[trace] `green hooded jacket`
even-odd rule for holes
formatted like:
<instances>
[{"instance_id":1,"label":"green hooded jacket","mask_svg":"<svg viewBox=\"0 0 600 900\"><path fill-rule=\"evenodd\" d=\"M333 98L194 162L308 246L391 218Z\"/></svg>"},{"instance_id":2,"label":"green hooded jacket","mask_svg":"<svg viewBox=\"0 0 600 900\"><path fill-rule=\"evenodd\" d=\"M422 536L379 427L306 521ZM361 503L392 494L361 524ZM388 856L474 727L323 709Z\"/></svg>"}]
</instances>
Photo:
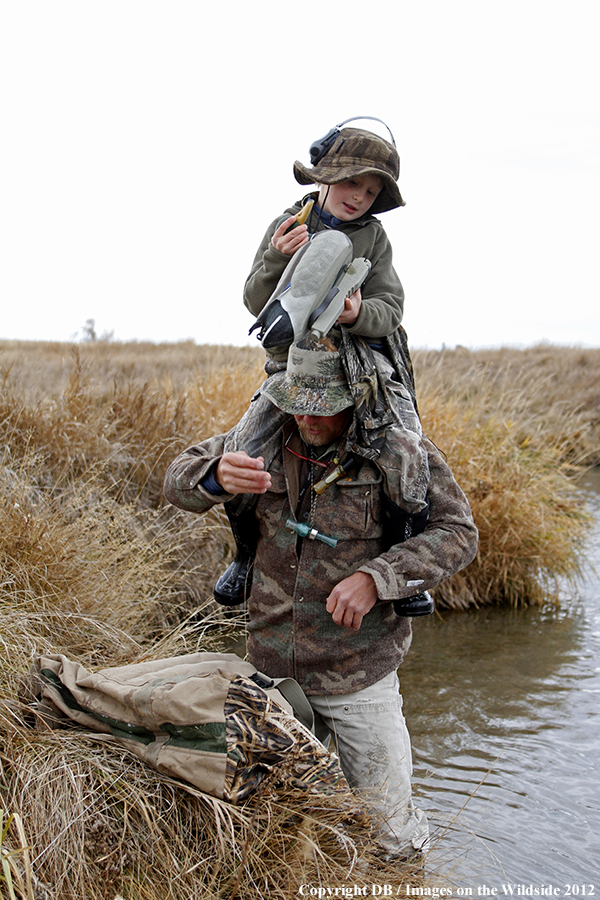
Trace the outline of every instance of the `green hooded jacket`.
<instances>
[{"instance_id":1,"label":"green hooded jacket","mask_svg":"<svg viewBox=\"0 0 600 900\"><path fill-rule=\"evenodd\" d=\"M357 322L352 326L345 326L348 332L369 339L378 339L389 335L397 329L402 322L404 303L404 293L402 285L392 263L392 247L381 221L368 214L352 222L343 222L335 228L348 235L352 243L355 257L368 258L371 264L371 271L362 287L362 304ZM272 295L291 257L275 249L271 242L272 235L284 218L297 214L305 203L305 197L272 222L264 236L256 255L244 289L244 303L253 316L258 316ZM309 221L312 228L316 224L317 214L313 208ZM326 226L321 222L316 231L326 230ZM273 358L278 359L277 354L273 352Z\"/></svg>"}]
</instances>

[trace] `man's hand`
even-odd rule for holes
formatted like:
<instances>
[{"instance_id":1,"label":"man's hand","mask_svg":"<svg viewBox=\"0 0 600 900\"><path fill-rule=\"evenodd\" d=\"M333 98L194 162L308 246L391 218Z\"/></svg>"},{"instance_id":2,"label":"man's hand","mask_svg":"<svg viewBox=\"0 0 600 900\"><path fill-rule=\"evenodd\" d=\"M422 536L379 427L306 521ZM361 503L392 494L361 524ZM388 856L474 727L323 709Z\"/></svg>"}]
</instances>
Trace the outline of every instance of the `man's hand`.
<instances>
[{"instance_id":1,"label":"man's hand","mask_svg":"<svg viewBox=\"0 0 600 900\"><path fill-rule=\"evenodd\" d=\"M252 458L244 451L237 452L226 452L221 458L216 468L215 477L224 492L232 494L243 493L264 494L271 485L271 475L264 470L264 461L262 457Z\"/></svg>"},{"instance_id":2,"label":"man's hand","mask_svg":"<svg viewBox=\"0 0 600 900\"><path fill-rule=\"evenodd\" d=\"M338 323L351 326L355 324L359 315L362 303L362 296L360 288L345 299L344 310L338 318Z\"/></svg>"},{"instance_id":3,"label":"man's hand","mask_svg":"<svg viewBox=\"0 0 600 900\"><path fill-rule=\"evenodd\" d=\"M271 242L277 250L287 255L291 256L301 247L309 241L308 228L306 224L298 225L286 234L287 229L296 221L295 216L290 216L281 223L272 236Z\"/></svg>"},{"instance_id":4,"label":"man's hand","mask_svg":"<svg viewBox=\"0 0 600 900\"><path fill-rule=\"evenodd\" d=\"M358 631L361 625L363 618L377 602L377 591L374 580L371 575L361 572L357 572L336 585L327 599L326 607L328 612L332 614L333 621L338 625Z\"/></svg>"}]
</instances>

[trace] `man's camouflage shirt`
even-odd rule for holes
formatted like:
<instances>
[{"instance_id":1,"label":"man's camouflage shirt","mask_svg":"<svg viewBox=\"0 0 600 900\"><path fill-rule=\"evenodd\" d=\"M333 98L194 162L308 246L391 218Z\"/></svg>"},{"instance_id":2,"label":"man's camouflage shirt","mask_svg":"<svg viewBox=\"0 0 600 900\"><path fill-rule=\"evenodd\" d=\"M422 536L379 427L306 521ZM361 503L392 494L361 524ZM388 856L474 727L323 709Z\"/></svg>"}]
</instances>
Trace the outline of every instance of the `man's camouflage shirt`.
<instances>
[{"instance_id":1,"label":"man's camouflage shirt","mask_svg":"<svg viewBox=\"0 0 600 900\"><path fill-rule=\"evenodd\" d=\"M305 456L308 450L295 430L294 419L266 403L258 394L256 404L230 433L209 439L184 451L170 466L165 479L165 497L178 507L201 514L217 503L228 501L229 509L240 510L254 503L259 537L249 600L248 653L251 663L271 677L294 677L308 695L346 694L368 687L396 669L403 661L411 643L411 619L397 616L390 601L432 589L473 560L477 546L477 532L467 500L436 447L424 437L422 441L430 472L422 493L430 507L426 530L383 552L382 497L387 480L374 460L358 456L346 475L317 496L297 510L300 487L308 464L284 448L284 444ZM259 496L208 493L200 483L224 452L240 450L263 457L271 478L271 490ZM358 570L372 575L380 598L355 632L335 624L326 609L326 599L335 585ZM299 536L285 525L288 519L302 521L308 509L312 525L324 534L338 539L335 547ZM392 428L383 456L390 460L402 453L402 445L392 446L399 432ZM257 416L261 420L256 430L248 426ZM252 439L252 433L261 435L260 449Z\"/></svg>"}]
</instances>

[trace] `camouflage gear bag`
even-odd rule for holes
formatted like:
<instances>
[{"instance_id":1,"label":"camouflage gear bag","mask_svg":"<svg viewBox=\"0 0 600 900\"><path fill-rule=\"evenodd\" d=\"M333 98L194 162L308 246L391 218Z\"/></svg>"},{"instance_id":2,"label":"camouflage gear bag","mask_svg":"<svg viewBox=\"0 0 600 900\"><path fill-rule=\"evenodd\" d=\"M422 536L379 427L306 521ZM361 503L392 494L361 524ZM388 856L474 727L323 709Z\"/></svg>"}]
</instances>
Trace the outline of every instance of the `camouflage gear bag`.
<instances>
[{"instance_id":1,"label":"camouflage gear bag","mask_svg":"<svg viewBox=\"0 0 600 900\"><path fill-rule=\"evenodd\" d=\"M235 655L223 653L198 653L189 655L106 669L93 673L62 655L39 656L31 672L30 689L37 702L37 715L54 728L64 718L110 736L160 772L192 784L201 791L236 804L246 799L271 772L277 781L319 793L350 792L338 762L294 714L294 709L281 693L284 689L296 707L313 713L297 684L289 679L280 682L278 690L275 682ZM295 690L287 692L288 681Z\"/></svg>"}]
</instances>

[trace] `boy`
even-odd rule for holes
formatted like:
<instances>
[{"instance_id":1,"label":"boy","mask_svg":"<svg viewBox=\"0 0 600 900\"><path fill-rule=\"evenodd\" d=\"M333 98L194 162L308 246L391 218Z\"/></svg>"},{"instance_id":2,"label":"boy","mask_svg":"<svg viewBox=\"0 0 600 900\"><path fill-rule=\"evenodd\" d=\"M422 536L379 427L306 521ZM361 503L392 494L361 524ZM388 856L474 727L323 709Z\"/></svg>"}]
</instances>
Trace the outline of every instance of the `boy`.
<instances>
[{"instance_id":1,"label":"boy","mask_svg":"<svg viewBox=\"0 0 600 900\"><path fill-rule=\"evenodd\" d=\"M364 257L370 261L371 270L362 287L345 300L345 309L337 321L351 334L365 338L375 350L385 350L383 339L397 330L401 323L404 303L404 291L392 263L392 248L384 228L375 215L404 205L397 183L399 172L399 157L394 145L371 132L355 128L338 127L324 139L325 153L321 143L310 149L314 165L310 168L297 161L294 165L294 176L301 185L317 184L318 190L289 208L284 219L279 218L270 224L258 250L244 290L244 304L257 317L272 295L292 256L309 241L311 235L332 228L347 234L351 241L355 257ZM315 203L305 224L296 225L295 217L310 198ZM285 363L287 349L269 351L268 356L276 362Z\"/></svg>"}]
</instances>

